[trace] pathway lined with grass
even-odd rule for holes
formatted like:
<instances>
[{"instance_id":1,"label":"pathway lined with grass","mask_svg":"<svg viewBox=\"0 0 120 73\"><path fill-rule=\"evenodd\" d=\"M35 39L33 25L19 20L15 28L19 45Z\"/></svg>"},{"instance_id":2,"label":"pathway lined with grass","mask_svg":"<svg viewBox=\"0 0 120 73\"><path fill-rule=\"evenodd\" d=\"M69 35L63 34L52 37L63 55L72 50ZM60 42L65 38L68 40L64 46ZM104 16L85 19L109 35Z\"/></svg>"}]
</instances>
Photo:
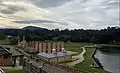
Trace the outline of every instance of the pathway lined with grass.
<instances>
[{"instance_id":1,"label":"pathway lined with grass","mask_svg":"<svg viewBox=\"0 0 120 73\"><path fill-rule=\"evenodd\" d=\"M84 47L82 47L83 51L79 54L71 57L74 59L75 59L75 61L67 63L68 66L73 66L83 61L84 61L84 59L83 55L84 55L86 51Z\"/></svg>"},{"instance_id":2,"label":"pathway lined with grass","mask_svg":"<svg viewBox=\"0 0 120 73\"><path fill-rule=\"evenodd\" d=\"M67 50L80 53L83 52L80 48L81 47L85 47L86 52L85 52L83 56L84 56L84 60L81 62L78 63L77 61L77 65L76 63L74 66L71 66L77 69L83 70L89 73L109 73L104 70L100 68L95 68L91 67L91 64L94 64L94 62L91 57L91 56L93 53L95 49L93 46L92 48L93 44L91 43L65 43L65 46ZM86 48L86 46L87 46L87 47Z\"/></svg>"},{"instance_id":3,"label":"pathway lined with grass","mask_svg":"<svg viewBox=\"0 0 120 73\"><path fill-rule=\"evenodd\" d=\"M75 68L80 69L87 71L89 72L87 73L109 73L107 72L101 68L95 68L91 67L91 64L94 64L94 62L91 57L92 53L94 52L95 48L86 48L86 54L84 56L85 60L84 61L79 63L74 66Z\"/></svg>"},{"instance_id":4,"label":"pathway lined with grass","mask_svg":"<svg viewBox=\"0 0 120 73\"><path fill-rule=\"evenodd\" d=\"M0 39L0 44L8 44L9 42L9 40L5 39L1 40Z\"/></svg>"}]
</instances>

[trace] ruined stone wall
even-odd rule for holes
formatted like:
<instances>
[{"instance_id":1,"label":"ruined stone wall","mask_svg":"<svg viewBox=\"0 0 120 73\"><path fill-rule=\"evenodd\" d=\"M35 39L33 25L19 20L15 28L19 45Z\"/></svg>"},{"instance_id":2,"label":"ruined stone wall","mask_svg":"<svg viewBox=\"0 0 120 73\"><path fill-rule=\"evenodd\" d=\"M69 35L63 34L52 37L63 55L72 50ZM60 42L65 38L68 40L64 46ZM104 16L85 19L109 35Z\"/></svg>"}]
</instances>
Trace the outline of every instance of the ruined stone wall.
<instances>
[{"instance_id":1,"label":"ruined stone wall","mask_svg":"<svg viewBox=\"0 0 120 73\"><path fill-rule=\"evenodd\" d=\"M35 52L39 52L52 53L52 49L55 49L55 52L60 52L63 47L64 49L64 42L34 42L36 41L29 42L29 43L24 40L25 41L20 42L22 43L19 42L18 46L20 46L24 48L25 50L27 50L25 49L30 50ZM30 48L31 49L29 49L29 48Z\"/></svg>"}]
</instances>

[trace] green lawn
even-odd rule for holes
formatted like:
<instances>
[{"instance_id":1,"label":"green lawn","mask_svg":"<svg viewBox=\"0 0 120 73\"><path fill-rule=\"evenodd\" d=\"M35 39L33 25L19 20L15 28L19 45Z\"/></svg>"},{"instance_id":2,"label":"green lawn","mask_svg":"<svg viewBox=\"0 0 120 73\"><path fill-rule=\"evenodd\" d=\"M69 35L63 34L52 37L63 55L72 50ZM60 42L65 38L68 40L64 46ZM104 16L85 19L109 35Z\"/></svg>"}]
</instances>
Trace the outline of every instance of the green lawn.
<instances>
[{"instance_id":1,"label":"green lawn","mask_svg":"<svg viewBox=\"0 0 120 73\"><path fill-rule=\"evenodd\" d=\"M85 60L83 62L79 63L72 67L82 70L87 71L89 73L108 73L103 70L104 69L98 68L91 68L90 65L94 63L92 59L91 60L91 56L93 52L95 49L93 48L86 48L86 52L84 56ZM83 50L81 50L79 48L84 46L87 45L93 45L90 43L65 43L65 48L70 51L74 51L79 53Z\"/></svg>"},{"instance_id":2,"label":"green lawn","mask_svg":"<svg viewBox=\"0 0 120 73\"><path fill-rule=\"evenodd\" d=\"M5 72L6 73L26 73L22 70L7 70L9 71Z\"/></svg>"},{"instance_id":3,"label":"green lawn","mask_svg":"<svg viewBox=\"0 0 120 73\"><path fill-rule=\"evenodd\" d=\"M82 47L86 45L93 45L90 43L65 43L65 48L66 50L76 52L81 53L82 51L83 50L79 48Z\"/></svg>"},{"instance_id":4,"label":"green lawn","mask_svg":"<svg viewBox=\"0 0 120 73\"><path fill-rule=\"evenodd\" d=\"M91 55L94 50L94 48L86 48L86 55L84 55L85 60L83 62L79 63L74 66L75 68L80 69L87 71L89 72L87 73L107 73L107 72L100 68L91 68L90 65L94 63L92 59L91 60Z\"/></svg>"},{"instance_id":5,"label":"green lawn","mask_svg":"<svg viewBox=\"0 0 120 73\"><path fill-rule=\"evenodd\" d=\"M5 44L9 43L9 40L5 39L1 40L0 39L0 44Z\"/></svg>"}]
</instances>

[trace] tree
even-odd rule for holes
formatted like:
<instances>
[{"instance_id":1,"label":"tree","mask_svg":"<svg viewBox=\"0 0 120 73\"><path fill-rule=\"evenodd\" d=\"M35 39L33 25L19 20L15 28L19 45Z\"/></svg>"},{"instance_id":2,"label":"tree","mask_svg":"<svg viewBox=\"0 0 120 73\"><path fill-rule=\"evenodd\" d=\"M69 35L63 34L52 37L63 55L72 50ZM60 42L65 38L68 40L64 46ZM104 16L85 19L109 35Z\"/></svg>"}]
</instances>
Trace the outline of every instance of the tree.
<instances>
[{"instance_id":1,"label":"tree","mask_svg":"<svg viewBox=\"0 0 120 73\"><path fill-rule=\"evenodd\" d=\"M18 38L16 37L12 37L14 38L9 39L9 44L13 45L17 45L18 43Z\"/></svg>"}]
</instances>

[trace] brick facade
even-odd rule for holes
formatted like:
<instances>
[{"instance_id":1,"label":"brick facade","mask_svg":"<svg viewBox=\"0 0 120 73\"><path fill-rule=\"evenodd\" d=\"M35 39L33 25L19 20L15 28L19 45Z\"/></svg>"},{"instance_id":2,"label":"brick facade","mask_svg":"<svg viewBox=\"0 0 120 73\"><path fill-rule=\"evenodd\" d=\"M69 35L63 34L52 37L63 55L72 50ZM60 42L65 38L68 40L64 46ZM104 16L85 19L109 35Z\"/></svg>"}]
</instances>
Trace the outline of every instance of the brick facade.
<instances>
[{"instance_id":1,"label":"brick facade","mask_svg":"<svg viewBox=\"0 0 120 73\"><path fill-rule=\"evenodd\" d=\"M45 53L52 53L52 49L55 49L56 52L59 52L62 51L62 48L64 48L64 42L51 42L51 41L44 41L44 42L43 41L40 42L37 41L37 42L35 42L33 41L33 42L27 42L25 40L24 41L18 43L19 46L23 47L23 48L26 47L26 49L28 48L28 50L33 51L33 52L45 52ZM26 43L25 42L26 42Z\"/></svg>"}]
</instances>

